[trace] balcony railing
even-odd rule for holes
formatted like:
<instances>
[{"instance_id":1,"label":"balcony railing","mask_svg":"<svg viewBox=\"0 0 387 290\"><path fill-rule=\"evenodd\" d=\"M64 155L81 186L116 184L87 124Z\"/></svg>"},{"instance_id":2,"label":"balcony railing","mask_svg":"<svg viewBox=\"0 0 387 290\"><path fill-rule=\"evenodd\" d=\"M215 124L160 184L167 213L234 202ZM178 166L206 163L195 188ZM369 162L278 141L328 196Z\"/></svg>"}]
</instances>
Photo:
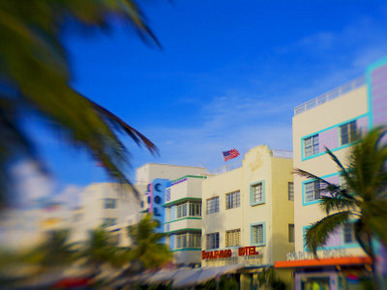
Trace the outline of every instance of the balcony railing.
<instances>
[{"instance_id":1,"label":"balcony railing","mask_svg":"<svg viewBox=\"0 0 387 290\"><path fill-rule=\"evenodd\" d=\"M297 115L316 107L329 101L349 92L362 86L366 83L365 76L361 76L330 91L313 99L306 102L294 108L294 115Z\"/></svg>"}]
</instances>

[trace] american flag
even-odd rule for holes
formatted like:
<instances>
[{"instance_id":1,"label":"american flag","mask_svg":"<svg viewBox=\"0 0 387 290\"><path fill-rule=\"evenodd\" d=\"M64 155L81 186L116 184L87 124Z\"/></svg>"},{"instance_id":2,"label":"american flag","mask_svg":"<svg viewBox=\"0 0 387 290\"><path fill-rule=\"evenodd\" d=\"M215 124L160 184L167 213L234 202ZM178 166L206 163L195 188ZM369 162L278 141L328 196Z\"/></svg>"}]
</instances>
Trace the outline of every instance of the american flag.
<instances>
[{"instance_id":1,"label":"american flag","mask_svg":"<svg viewBox=\"0 0 387 290\"><path fill-rule=\"evenodd\" d=\"M232 150L222 152L224 157L224 161L227 161L231 159L239 156L240 155L238 151L235 149L230 149Z\"/></svg>"}]
</instances>

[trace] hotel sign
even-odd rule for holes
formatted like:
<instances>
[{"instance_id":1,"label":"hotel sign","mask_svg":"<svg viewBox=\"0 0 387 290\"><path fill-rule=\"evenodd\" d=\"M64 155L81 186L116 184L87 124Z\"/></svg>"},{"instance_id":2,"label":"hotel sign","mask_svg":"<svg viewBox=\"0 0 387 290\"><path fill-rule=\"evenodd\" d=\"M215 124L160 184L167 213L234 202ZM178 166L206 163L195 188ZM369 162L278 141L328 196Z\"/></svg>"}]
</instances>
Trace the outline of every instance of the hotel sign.
<instances>
[{"instance_id":1,"label":"hotel sign","mask_svg":"<svg viewBox=\"0 0 387 290\"><path fill-rule=\"evenodd\" d=\"M231 258L233 253L231 249L226 249L226 250L206 251L202 251L201 254L203 260L210 260L226 258ZM256 246L249 246L245 247L239 247L237 252L239 257L240 256L258 256L260 252L256 251Z\"/></svg>"},{"instance_id":2,"label":"hotel sign","mask_svg":"<svg viewBox=\"0 0 387 290\"><path fill-rule=\"evenodd\" d=\"M312 252L307 252L300 251L296 252L290 252L286 254L286 261L302 260L311 259L315 259L315 258ZM345 249L325 249L323 250L322 251L322 255L320 254L318 255L323 257L324 258L333 258L346 257L348 256Z\"/></svg>"},{"instance_id":3,"label":"hotel sign","mask_svg":"<svg viewBox=\"0 0 387 290\"><path fill-rule=\"evenodd\" d=\"M224 258L228 258L232 256L232 252L229 248L228 250L224 250L208 251L201 251L202 259L215 259Z\"/></svg>"}]
</instances>

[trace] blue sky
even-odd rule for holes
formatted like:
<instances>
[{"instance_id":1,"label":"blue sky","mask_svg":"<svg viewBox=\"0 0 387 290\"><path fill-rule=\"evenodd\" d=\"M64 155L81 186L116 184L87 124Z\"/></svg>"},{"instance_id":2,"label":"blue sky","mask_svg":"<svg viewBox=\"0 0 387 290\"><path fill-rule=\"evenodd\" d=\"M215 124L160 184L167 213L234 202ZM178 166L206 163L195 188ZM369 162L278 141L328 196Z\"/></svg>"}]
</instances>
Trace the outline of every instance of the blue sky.
<instances>
[{"instance_id":1,"label":"blue sky","mask_svg":"<svg viewBox=\"0 0 387 290\"><path fill-rule=\"evenodd\" d=\"M150 1L143 7L149 19L149 24L162 44L162 49L147 46L127 27L119 23L110 34L97 33L86 36L76 31L69 31L65 36L65 43L69 51L71 66L74 76L73 87L107 108L150 138L159 148L161 156L155 157L128 140L127 145L132 154L132 171L127 172L134 182L134 168L150 162L206 167L211 170L221 167L224 163L221 152L233 148L243 153L260 144L266 144L275 149L292 150L291 122L294 107L363 74L369 64L387 55L387 4L383 1L252 1L196 1ZM43 155L50 160L49 165L55 177L51 190L60 193L70 189L74 192L92 182L109 180L101 168L97 168L85 153L62 145L54 134L47 134L38 124L33 130Z\"/></svg>"}]
</instances>

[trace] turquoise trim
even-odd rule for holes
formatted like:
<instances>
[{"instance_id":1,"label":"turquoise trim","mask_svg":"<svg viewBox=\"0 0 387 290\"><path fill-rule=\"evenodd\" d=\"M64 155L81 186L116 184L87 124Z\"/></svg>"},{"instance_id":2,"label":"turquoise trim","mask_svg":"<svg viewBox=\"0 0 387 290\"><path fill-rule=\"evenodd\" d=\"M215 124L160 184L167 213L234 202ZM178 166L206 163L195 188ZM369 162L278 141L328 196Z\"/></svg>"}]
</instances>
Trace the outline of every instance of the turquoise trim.
<instances>
[{"instance_id":1,"label":"turquoise trim","mask_svg":"<svg viewBox=\"0 0 387 290\"><path fill-rule=\"evenodd\" d=\"M384 58L368 66L366 70L366 78L367 90L369 115L369 128L372 128L373 126L373 115L372 96L371 76L371 72L377 68L379 67L387 64L387 57Z\"/></svg>"},{"instance_id":2,"label":"turquoise trim","mask_svg":"<svg viewBox=\"0 0 387 290\"><path fill-rule=\"evenodd\" d=\"M360 119L365 117L369 117L369 113L368 113L360 115L354 118L349 119L345 121L329 127L301 137L301 149L302 161L305 161L326 154L326 152L320 152L317 154L311 156L305 157L304 154L304 139L308 138L315 135L319 135L319 134L328 130L340 127L340 126L350 122L359 120ZM343 149L347 147L349 147L356 143L357 142L354 142L343 145L341 145L335 148L329 148L332 152ZM319 143L321 142L319 139ZM339 142L339 137L338 140Z\"/></svg>"},{"instance_id":3,"label":"turquoise trim","mask_svg":"<svg viewBox=\"0 0 387 290\"><path fill-rule=\"evenodd\" d=\"M253 183L250 183L250 206L254 206L267 203L266 202L266 193L265 180L261 180ZM253 199L254 195L253 186L260 184L261 183L262 185L262 201L258 202L253 202L254 198Z\"/></svg>"},{"instance_id":4,"label":"turquoise trim","mask_svg":"<svg viewBox=\"0 0 387 290\"><path fill-rule=\"evenodd\" d=\"M200 229L194 228L183 228L176 230L172 231L164 232L164 234L171 234L181 232L197 231L200 231L201 233L201 227Z\"/></svg>"},{"instance_id":5,"label":"turquoise trim","mask_svg":"<svg viewBox=\"0 0 387 290\"><path fill-rule=\"evenodd\" d=\"M185 178L196 178L203 179L207 179L207 176L202 176L190 175L186 175L184 176L179 178L171 181L171 183L172 183L176 182ZM173 186L172 184L171 186Z\"/></svg>"},{"instance_id":6,"label":"turquoise trim","mask_svg":"<svg viewBox=\"0 0 387 290\"><path fill-rule=\"evenodd\" d=\"M203 250L200 248L181 248L183 249L179 249L171 250L171 252L175 252L186 251L199 251Z\"/></svg>"},{"instance_id":7,"label":"turquoise trim","mask_svg":"<svg viewBox=\"0 0 387 290\"><path fill-rule=\"evenodd\" d=\"M259 223L254 223L250 224L250 239L251 245L260 246L266 246L266 222L257 222ZM256 225L262 225L263 227L263 242L261 243L254 243L253 228L254 226L258 226Z\"/></svg>"},{"instance_id":8,"label":"turquoise trim","mask_svg":"<svg viewBox=\"0 0 387 290\"><path fill-rule=\"evenodd\" d=\"M369 120L368 123L370 129L373 125L372 101L372 97L371 78L371 74L372 68L371 70L369 66L366 71L366 75L367 93L367 98L368 108L369 114L368 112L369 118Z\"/></svg>"},{"instance_id":9,"label":"turquoise trim","mask_svg":"<svg viewBox=\"0 0 387 290\"><path fill-rule=\"evenodd\" d=\"M308 202L305 201L305 184L308 183L315 181L317 180L315 179L309 179L302 182L302 205L305 206L311 205L314 204L320 203L321 200L320 199ZM330 174L323 176L319 177L323 179L324 179L338 175L340 175L340 173L338 172Z\"/></svg>"},{"instance_id":10,"label":"turquoise trim","mask_svg":"<svg viewBox=\"0 0 387 290\"><path fill-rule=\"evenodd\" d=\"M356 241L355 243L347 244L343 244L339 246L321 247L318 248L317 251L324 250L330 250L345 249L356 248L360 248L360 246ZM306 229L312 227L309 225L303 227L303 246L304 252L312 252L307 250L306 245L305 236L306 238ZM343 235L343 231L341 227L341 236ZM343 238L342 236L341 242L343 243Z\"/></svg>"},{"instance_id":11,"label":"turquoise trim","mask_svg":"<svg viewBox=\"0 0 387 290\"><path fill-rule=\"evenodd\" d=\"M200 220L203 218L201 217L189 217L191 216L187 217L181 218L178 219L166 222L163 224L167 224L183 220L192 219Z\"/></svg>"},{"instance_id":12,"label":"turquoise trim","mask_svg":"<svg viewBox=\"0 0 387 290\"><path fill-rule=\"evenodd\" d=\"M190 197L186 197L166 203L165 204L164 202L163 207L168 207L175 204L180 203L184 201L188 201L192 200L197 201L202 201L202 198Z\"/></svg>"}]
</instances>

